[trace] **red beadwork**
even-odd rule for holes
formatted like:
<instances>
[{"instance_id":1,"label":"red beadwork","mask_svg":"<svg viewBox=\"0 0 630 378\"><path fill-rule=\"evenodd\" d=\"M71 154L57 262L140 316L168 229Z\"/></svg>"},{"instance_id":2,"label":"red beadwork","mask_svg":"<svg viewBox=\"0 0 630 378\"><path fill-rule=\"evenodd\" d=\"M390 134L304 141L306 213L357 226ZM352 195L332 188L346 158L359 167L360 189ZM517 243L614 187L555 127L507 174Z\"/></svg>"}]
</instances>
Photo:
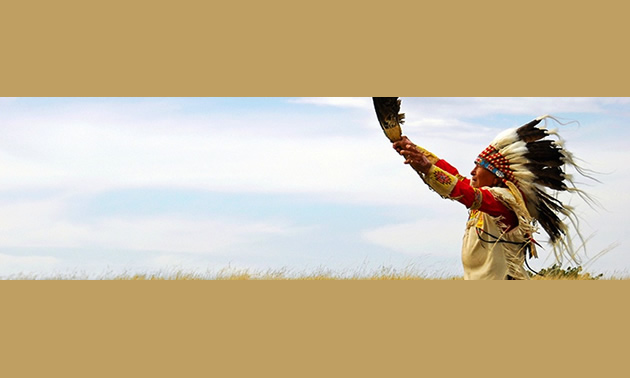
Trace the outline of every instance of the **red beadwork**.
<instances>
[{"instance_id":1,"label":"red beadwork","mask_svg":"<svg viewBox=\"0 0 630 378\"><path fill-rule=\"evenodd\" d=\"M501 154L496 148L492 146L488 146L479 156L481 158L491 164L495 168L500 171L505 175L506 179L512 182L516 182L512 171L510 168L510 161Z\"/></svg>"},{"instance_id":2,"label":"red beadwork","mask_svg":"<svg viewBox=\"0 0 630 378\"><path fill-rule=\"evenodd\" d=\"M450 176L441 171L437 170L434 175L436 180L437 181L442 184L445 185L450 185L452 182Z\"/></svg>"}]
</instances>

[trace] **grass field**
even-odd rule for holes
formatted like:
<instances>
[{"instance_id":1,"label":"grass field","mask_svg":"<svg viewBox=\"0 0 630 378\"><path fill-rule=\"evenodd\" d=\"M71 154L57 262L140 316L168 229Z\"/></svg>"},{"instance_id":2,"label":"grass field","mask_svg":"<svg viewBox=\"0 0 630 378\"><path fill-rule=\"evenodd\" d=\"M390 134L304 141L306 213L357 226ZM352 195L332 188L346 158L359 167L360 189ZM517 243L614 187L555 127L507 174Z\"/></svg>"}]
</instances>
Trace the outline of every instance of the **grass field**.
<instances>
[{"instance_id":1,"label":"grass field","mask_svg":"<svg viewBox=\"0 0 630 378\"><path fill-rule=\"evenodd\" d=\"M312 272L295 272L288 269L258 271L243 269L226 268L215 272L206 272L202 273L173 270L150 273L126 273L120 274L104 273L100 275L90 275L78 273L51 275L25 275L21 274L0 278L7 280L215 280L219 281L230 280L278 280L282 281L303 280L462 280L462 277L443 275L429 275L414 269L397 269L384 267L374 271L360 271L356 272L340 271L329 269L322 269ZM537 275L533 276L531 280L629 280L630 276L621 274L613 275L594 274L590 272L583 272L580 267L560 269L553 267L540 271L545 276Z\"/></svg>"}]
</instances>

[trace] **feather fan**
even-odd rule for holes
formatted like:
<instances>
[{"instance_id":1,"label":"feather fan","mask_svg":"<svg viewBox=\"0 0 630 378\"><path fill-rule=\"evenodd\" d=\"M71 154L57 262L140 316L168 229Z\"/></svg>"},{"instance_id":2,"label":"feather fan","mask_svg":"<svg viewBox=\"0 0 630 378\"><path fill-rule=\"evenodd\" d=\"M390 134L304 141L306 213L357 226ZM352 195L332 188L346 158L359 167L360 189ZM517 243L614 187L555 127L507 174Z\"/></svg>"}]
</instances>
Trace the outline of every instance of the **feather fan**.
<instances>
[{"instance_id":1,"label":"feather fan","mask_svg":"<svg viewBox=\"0 0 630 378\"><path fill-rule=\"evenodd\" d=\"M401 100L397 97L373 97L373 100L378 120L383 131L392 143L400 140L402 136L401 124L403 124L405 116L403 113L400 113Z\"/></svg>"}]
</instances>

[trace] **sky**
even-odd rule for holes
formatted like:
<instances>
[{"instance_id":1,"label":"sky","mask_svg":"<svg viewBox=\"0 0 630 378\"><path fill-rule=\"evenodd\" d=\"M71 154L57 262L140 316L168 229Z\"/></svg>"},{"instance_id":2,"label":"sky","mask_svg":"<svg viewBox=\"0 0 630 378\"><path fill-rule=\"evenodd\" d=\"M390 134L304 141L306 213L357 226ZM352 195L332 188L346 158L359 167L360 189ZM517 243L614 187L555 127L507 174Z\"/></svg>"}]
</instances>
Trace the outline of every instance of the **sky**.
<instances>
[{"instance_id":1,"label":"sky","mask_svg":"<svg viewBox=\"0 0 630 378\"><path fill-rule=\"evenodd\" d=\"M205 273L225 270L284 271L298 274L326 270L341 273L369 272L385 268L416 271L431 276L462 276L460 249L468 210L461 204L443 199L428 189L411 168L403 164L378 125L370 98L0 98L0 278L80 275L97 278L121 274L183 271ZM551 114L563 122L548 127L558 128L568 150L580 158L584 166L597 172L600 183L578 178L579 185L602 203L594 209L574 197L564 199L579 213L581 231L589 238L583 263L588 272L630 276L629 237L625 218L630 206L625 190L630 184L630 173L626 161L630 128L630 98L402 98L402 112L407 114L402 133L468 175L476 157L500 131L526 123L540 115ZM539 259L530 261L531 268L538 269L554 264L551 248L544 244Z\"/></svg>"}]
</instances>

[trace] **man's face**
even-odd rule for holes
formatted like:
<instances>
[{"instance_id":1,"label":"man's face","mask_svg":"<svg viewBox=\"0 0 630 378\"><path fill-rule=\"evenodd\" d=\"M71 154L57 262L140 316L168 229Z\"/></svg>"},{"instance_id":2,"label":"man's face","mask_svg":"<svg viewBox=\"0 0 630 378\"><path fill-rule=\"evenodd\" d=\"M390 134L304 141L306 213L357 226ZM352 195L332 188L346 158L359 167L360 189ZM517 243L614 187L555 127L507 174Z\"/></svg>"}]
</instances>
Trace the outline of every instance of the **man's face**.
<instances>
[{"instance_id":1,"label":"man's face","mask_svg":"<svg viewBox=\"0 0 630 378\"><path fill-rule=\"evenodd\" d=\"M476 188L497 186L498 184L499 178L495 176L492 172L480 166L476 166L471 172L472 177L471 180L471 186Z\"/></svg>"}]
</instances>

